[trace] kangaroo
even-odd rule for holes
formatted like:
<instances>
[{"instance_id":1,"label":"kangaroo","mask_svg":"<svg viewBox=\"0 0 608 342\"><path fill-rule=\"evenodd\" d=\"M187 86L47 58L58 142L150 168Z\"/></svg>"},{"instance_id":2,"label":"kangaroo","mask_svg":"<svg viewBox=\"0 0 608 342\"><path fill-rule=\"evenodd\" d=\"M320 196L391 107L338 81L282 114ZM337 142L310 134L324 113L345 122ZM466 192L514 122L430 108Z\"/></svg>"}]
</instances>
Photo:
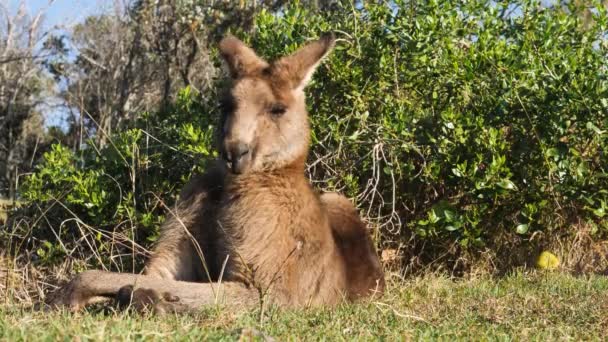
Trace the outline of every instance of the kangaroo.
<instances>
[{"instance_id":1,"label":"kangaroo","mask_svg":"<svg viewBox=\"0 0 608 342\"><path fill-rule=\"evenodd\" d=\"M344 301L353 301L383 292L385 286L383 273L375 248L363 223L351 201L336 193L318 194L311 186L304 172L310 144L310 130L304 90L322 59L333 49L335 38L330 32L293 53L268 63L234 36L228 35L219 43L219 50L228 67L232 85L222 101L222 118L218 136L218 147L221 157L205 174L193 177L182 190L176 208L161 227L161 233L142 275L96 271L84 271L58 291L51 304L78 310L101 299L116 298L120 304L142 308L151 305L158 311L189 311L217 303L235 307L248 307L259 304L261 298L282 307L332 306Z\"/></svg>"}]
</instances>

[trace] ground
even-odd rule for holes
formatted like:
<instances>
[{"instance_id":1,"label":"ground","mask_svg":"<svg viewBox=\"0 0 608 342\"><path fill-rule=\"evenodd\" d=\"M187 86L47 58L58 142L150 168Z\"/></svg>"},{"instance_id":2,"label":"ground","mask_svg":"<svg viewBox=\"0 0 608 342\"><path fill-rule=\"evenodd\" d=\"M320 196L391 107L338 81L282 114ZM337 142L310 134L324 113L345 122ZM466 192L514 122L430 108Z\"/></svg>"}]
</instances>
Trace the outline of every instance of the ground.
<instances>
[{"instance_id":1,"label":"ground","mask_svg":"<svg viewBox=\"0 0 608 342\"><path fill-rule=\"evenodd\" d=\"M413 339L510 340L605 340L608 336L608 278L601 276L578 277L556 272L529 271L498 278L484 277L468 279L452 280L442 276L432 275L411 279L390 281L390 288L384 297L365 304L344 305L334 310L283 311L269 310L260 321L259 310L237 314L218 308L211 308L194 315L142 316L130 313L96 310L74 314L62 312L42 313L23 307L9 299L0 305L0 340L64 340L78 335L81 339L104 340L234 340L249 333L258 336L258 340L273 338L277 340L368 340L372 339L405 340Z\"/></svg>"}]
</instances>

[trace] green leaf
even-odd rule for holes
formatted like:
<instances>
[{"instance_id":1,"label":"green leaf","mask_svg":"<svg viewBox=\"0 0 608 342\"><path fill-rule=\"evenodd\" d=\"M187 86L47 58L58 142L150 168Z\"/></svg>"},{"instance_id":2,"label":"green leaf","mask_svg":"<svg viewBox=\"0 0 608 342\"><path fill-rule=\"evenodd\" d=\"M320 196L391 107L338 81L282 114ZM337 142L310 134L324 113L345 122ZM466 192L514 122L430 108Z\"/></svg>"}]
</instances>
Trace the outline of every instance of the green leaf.
<instances>
[{"instance_id":1,"label":"green leaf","mask_svg":"<svg viewBox=\"0 0 608 342\"><path fill-rule=\"evenodd\" d=\"M496 184L500 187L507 190L517 190L517 188L515 184L510 180L506 179L504 179L499 182Z\"/></svg>"},{"instance_id":2,"label":"green leaf","mask_svg":"<svg viewBox=\"0 0 608 342\"><path fill-rule=\"evenodd\" d=\"M552 158L557 159L558 156L559 158L559 150L556 148L550 148L545 151L545 155L548 157L554 157Z\"/></svg>"},{"instance_id":3,"label":"green leaf","mask_svg":"<svg viewBox=\"0 0 608 342\"><path fill-rule=\"evenodd\" d=\"M454 175L458 177L463 177L462 173L456 168L452 168L451 170Z\"/></svg>"},{"instance_id":4,"label":"green leaf","mask_svg":"<svg viewBox=\"0 0 608 342\"><path fill-rule=\"evenodd\" d=\"M591 122L587 122L586 127L588 129L592 130L599 135L601 135L605 133L606 131L601 130L601 129Z\"/></svg>"},{"instance_id":5,"label":"green leaf","mask_svg":"<svg viewBox=\"0 0 608 342\"><path fill-rule=\"evenodd\" d=\"M605 216L606 214L605 209L603 206L594 210L593 211L593 212L596 216L601 218Z\"/></svg>"},{"instance_id":6,"label":"green leaf","mask_svg":"<svg viewBox=\"0 0 608 342\"><path fill-rule=\"evenodd\" d=\"M528 231L529 227L528 224L518 224L516 228L516 233L519 234L524 234Z\"/></svg>"},{"instance_id":7,"label":"green leaf","mask_svg":"<svg viewBox=\"0 0 608 342\"><path fill-rule=\"evenodd\" d=\"M455 213L449 210L444 210L443 214L447 222L449 222L453 221L453 220L456 215Z\"/></svg>"},{"instance_id":8,"label":"green leaf","mask_svg":"<svg viewBox=\"0 0 608 342\"><path fill-rule=\"evenodd\" d=\"M588 171L588 170L587 166L585 162L582 162L578 164L576 171L577 175L579 178L583 178Z\"/></svg>"}]
</instances>

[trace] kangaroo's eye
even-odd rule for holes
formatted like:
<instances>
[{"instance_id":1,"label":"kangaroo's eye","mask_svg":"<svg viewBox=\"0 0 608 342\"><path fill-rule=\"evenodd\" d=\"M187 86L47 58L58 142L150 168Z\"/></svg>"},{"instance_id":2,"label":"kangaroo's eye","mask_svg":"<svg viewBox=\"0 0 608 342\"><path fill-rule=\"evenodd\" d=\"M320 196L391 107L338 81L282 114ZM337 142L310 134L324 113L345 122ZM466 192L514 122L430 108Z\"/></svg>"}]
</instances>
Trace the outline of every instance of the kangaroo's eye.
<instances>
[{"instance_id":1,"label":"kangaroo's eye","mask_svg":"<svg viewBox=\"0 0 608 342\"><path fill-rule=\"evenodd\" d=\"M270 108L270 113L275 116L279 116L283 115L286 111L286 106L282 104L276 103L277 104L273 104Z\"/></svg>"}]
</instances>

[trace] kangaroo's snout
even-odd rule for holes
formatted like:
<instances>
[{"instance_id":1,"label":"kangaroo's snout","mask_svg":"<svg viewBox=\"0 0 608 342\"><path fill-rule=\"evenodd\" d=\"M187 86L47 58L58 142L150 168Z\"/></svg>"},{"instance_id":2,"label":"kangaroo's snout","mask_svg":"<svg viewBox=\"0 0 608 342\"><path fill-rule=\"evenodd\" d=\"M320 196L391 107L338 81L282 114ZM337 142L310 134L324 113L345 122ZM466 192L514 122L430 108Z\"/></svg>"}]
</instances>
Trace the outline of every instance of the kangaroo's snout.
<instances>
[{"instance_id":1,"label":"kangaroo's snout","mask_svg":"<svg viewBox=\"0 0 608 342\"><path fill-rule=\"evenodd\" d=\"M242 142L235 142L227 144L226 149L225 158L228 163L230 168L234 174L241 174L246 170L250 163L251 159L251 155L249 145Z\"/></svg>"}]
</instances>

